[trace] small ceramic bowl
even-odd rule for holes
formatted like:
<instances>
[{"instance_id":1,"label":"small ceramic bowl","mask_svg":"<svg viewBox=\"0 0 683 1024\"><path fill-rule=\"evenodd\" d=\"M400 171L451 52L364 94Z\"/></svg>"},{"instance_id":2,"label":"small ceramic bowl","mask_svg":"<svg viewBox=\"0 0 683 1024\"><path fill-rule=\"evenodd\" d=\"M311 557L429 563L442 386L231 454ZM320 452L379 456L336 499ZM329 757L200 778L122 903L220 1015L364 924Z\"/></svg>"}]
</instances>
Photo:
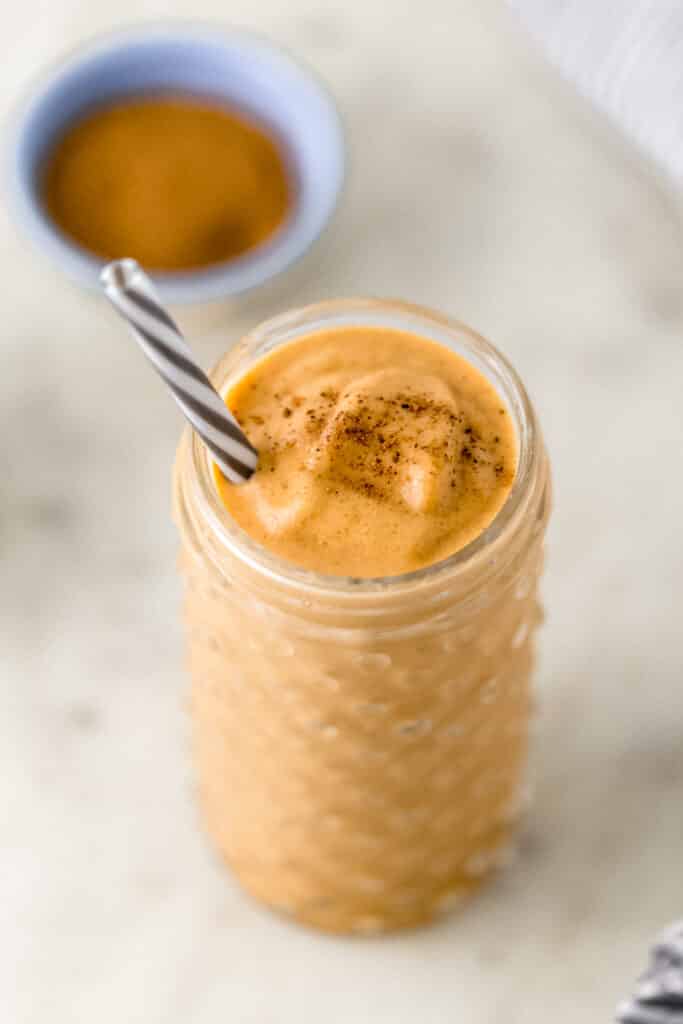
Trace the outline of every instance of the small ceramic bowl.
<instances>
[{"instance_id":1,"label":"small ceramic bowl","mask_svg":"<svg viewBox=\"0 0 683 1024\"><path fill-rule=\"evenodd\" d=\"M39 172L46 153L69 124L93 107L127 96L170 91L212 96L226 101L271 126L281 140L293 170L296 188L292 210L285 224L266 243L234 260L206 269L153 275L162 299L170 304L218 301L254 288L274 277L301 257L321 233L334 211L343 182L345 161L343 133L339 116L330 95L310 73L262 38L213 26L176 23L170 25L138 28L116 33L86 45L48 74L28 99L16 119L10 154L10 200L20 225L36 245L53 259L73 281L88 288L97 288L102 261L69 240L44 211L39 194Z\"/></svg>"}]
</instances>

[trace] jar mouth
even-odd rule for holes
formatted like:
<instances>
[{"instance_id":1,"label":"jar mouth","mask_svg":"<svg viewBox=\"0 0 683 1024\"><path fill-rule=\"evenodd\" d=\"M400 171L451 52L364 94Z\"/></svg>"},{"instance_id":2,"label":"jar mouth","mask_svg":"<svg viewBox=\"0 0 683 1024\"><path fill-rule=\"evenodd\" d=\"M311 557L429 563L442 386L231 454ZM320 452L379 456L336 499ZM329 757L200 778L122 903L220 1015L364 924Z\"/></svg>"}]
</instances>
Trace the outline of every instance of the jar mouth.
<instances>
[{"instance_id":1,"label":"jar mouth","mask_svg":"<svg viewBox=\"0 0 683 1024\"><path fill-rule=\"evenodd\" d=\"M444 559L412 572L379 577L359 577L323 574L304 569L277 556L251 538L231 517L218 494L208 450L193 432L189 438L202 518L218 542L249 568L281 585L339 596L396 592L436 584L440 578L462 573L488 559L495 560L497 551L525 520L539 463L541 443L535 414L521 379L507 359L490 343L463 323L423 307L399 301L369 298L338 299L302 307L263 322L220 360L209 375L220 392L225 395L253 364L273 349L321 329L343 326L383 326L408 331L440 343L463 356L490 380L506 403L514 424L517 438L517 471L510 493L489 526L471 542Z\"/></svg>"}]
</instances>

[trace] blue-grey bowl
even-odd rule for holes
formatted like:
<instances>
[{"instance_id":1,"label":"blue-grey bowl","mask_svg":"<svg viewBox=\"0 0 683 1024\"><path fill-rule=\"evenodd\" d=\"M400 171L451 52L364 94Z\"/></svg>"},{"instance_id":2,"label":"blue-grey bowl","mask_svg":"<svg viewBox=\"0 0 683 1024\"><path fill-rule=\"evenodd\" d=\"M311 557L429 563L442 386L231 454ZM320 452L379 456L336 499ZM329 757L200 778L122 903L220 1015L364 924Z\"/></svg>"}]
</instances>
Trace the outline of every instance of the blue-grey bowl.
<instances>
[{"instance_id":1,"label":"blue-grey bowl","mask_svg":"<svg viewBox=\"0 0 683 1024\"><path fill-rule=\"evenodd\" d=\"M287 55L259 37L215 25L176 23L123 30L87 44L42 79L16 116L10 153L10 201L19 223L35 244L56 262L73 281L88 288L97 288L102 261L68 239L48 216L39 198L40 168L50 147L70 123L94 107L125 96L173 91L218 97L270 125L284 144L297 186L289 219L266 243L234 260L205 269L152 275L163 300L171 304L215 301L253 289L277 275L301 257L321 233L335 209L344 178L345 150L341 122L333 101L317 79Z\"/></svg>"}]
</instances>

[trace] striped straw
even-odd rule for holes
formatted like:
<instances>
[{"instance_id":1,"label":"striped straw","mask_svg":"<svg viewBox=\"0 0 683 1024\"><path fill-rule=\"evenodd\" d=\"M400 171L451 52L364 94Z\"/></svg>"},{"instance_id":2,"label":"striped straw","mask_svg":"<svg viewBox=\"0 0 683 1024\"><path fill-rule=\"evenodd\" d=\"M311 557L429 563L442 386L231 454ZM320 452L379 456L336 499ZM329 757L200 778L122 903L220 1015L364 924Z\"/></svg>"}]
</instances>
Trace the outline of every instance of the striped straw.
<instances>
[{"instance_id":1,"label":"striped straw","mask_svg":"<svg viewBox=\"0 0 683 1024\"><path fill-rule=\"evenodd\" d=\"M244 483L251 477L257 467L258 455L225 403L194 359L188 346L174 321L159 303L152 284L135 260L123 259L109 263L101 272L100 279L108 299L126 321L144 353L167 384L185 416L206 445L225 477L235 484Z\"/></svg>"}]
</instances>

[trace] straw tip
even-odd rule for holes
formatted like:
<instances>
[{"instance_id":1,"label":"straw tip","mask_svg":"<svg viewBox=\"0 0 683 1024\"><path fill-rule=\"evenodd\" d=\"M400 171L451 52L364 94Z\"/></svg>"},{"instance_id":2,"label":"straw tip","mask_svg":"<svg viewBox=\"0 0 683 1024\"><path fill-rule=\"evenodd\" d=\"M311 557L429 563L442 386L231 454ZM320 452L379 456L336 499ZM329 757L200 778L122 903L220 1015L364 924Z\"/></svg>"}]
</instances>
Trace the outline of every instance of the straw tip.
<instances>
[{"instance_id":1,"label":"straw tip","mask_svg":"<svg viewBox=\"0 0 683 1024\"><path fill-rule=\"evenodd\" d=\"M124 258L112 261L103 267L100 273L100 282L105 289L111 287L118 289L125 289L131 286L137 276L142 272L138 262L131 258Z\"/></svg>"}]
</instances>

